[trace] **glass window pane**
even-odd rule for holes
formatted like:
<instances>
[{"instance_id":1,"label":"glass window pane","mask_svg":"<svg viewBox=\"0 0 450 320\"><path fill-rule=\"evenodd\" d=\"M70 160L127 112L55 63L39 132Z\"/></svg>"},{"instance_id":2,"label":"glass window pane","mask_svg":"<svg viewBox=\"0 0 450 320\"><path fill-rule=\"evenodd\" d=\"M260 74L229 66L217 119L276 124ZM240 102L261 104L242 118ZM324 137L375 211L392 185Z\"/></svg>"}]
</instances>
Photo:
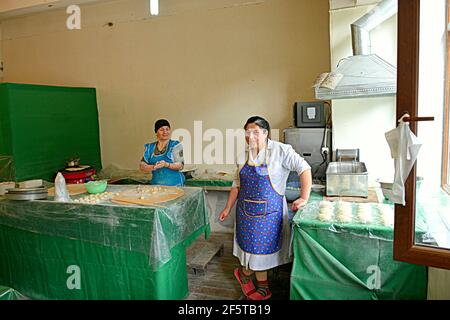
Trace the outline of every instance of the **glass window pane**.
<instances>
[{"instance_id":1,"label":"glass window pane","mask_svg":"<svg viewBox=\"0 0 450 320\"><path fill-rule=\"evenodd\" d=\"M417 160L416 204L415 239L416 244L440 247L450 249L450 195L445 192L442 187L443 151L445 96L446 87L445 82L447 70L447 0L429 0L421 2L419 85L419 116L435 116L435 122L419 122L417 136L422 144Z\"/></svg>"}]
</instances>

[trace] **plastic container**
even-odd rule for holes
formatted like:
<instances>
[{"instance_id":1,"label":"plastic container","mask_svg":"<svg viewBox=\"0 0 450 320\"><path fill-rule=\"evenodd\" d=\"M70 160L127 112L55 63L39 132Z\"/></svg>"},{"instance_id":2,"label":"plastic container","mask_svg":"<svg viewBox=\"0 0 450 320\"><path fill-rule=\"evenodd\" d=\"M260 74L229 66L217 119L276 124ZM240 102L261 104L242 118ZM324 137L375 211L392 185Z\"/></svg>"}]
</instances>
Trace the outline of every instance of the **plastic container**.
<instances>
[{"instance_id":1,"label":"plastic container","mask_svg":"<svg viewBox=\"0 0 450 320\"><path fill-rule=\"evenodd\" d=\"M85 187L89 194L96 194L100 193L105 192L105 191L107 187L107 180L99 180L95 181L91 181L87 183L85 183Z\"/></svg>"}]
</instances>

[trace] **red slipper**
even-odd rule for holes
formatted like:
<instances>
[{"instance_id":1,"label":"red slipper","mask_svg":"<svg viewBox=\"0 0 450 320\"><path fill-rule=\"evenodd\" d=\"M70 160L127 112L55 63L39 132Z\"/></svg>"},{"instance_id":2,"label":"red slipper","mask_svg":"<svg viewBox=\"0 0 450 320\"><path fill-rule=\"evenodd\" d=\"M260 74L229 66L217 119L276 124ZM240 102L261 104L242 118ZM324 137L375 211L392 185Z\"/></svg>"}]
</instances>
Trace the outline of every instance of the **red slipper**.
<instances>
[{"instance_id":1,"label":"red slipper","mask_svg":"<svg viewBox=\"0 0 450 320\"><path fill-rule=\"evenodd\" d=\"M240 276L240 268L236 268L234 271L234 275L239 283L244 294L245 295L248 297L250 295L255 293L256 291L256 289L254 285L252 280L250 278L249 281L245 284L243 283Z\"/></svg>"},{"instance_id":2,"label":"red slipper","mask_svg":"<svg viewBox=\"0 0 450 320\"><path fill-rule=\"evenodd\" d=\"M267 300L271 298L272 294L272 293L268 288L267 290L267 295L265 296L260 293L261 292L256 291L248 296L248 299L251 300Z\"/></svg>"}]
</instances>

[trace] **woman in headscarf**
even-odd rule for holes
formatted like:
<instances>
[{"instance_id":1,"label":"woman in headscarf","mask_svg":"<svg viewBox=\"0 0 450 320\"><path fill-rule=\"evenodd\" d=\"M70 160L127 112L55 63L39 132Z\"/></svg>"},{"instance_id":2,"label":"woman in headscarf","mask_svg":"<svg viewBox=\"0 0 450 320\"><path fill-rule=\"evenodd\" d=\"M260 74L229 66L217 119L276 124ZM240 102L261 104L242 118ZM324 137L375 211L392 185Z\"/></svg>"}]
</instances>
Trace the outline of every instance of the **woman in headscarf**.
<instances>
[{"instance_id":1,"label":"woman in headscarf","mask_svg":"<svg viewBox=\"0 0 450 320\"><path fill-rule=\"evenodd\" d=\"M157 185L176 186L183 186L185 181L184 175L180 171L184 168L183 150L182 145L179 141L171 140L171 129L170 124L166 119L161 119L155 122L154 129L157 139L157 141L145 145L145 149L143 157L140 164L140 170L146 173L152 173L152 177L151 184Z\"/></svg>"},{"instance_id":2,"label":"woman in headscarf","mask_svg":"<svg viewBox=\"0 0 450 320\"><path fill-rule=\"evenodd\" d=\"M269 140L270 126L266 119L256 116L248 119L244 127L246 131L246 141L248 145L245 156L245 163L238 163L237 173L225 209L220 213L219 220L224 221L229 215L232 208L237 199L235 229L233 253L240 261L242 267L234 269L234 274L241 287L244 294L251 300L268 300L272 295L268 285L267 270L291 262L290 243L289 209L284 194L289 173L293 171L298 173L301 184L301 194L291 207L294 212L306 204L309 198L312 183L311 168L307 162L289 145ZM252 278L253 272L256 276L257 286L253 283Z\"/></svg>"}]
</instances>

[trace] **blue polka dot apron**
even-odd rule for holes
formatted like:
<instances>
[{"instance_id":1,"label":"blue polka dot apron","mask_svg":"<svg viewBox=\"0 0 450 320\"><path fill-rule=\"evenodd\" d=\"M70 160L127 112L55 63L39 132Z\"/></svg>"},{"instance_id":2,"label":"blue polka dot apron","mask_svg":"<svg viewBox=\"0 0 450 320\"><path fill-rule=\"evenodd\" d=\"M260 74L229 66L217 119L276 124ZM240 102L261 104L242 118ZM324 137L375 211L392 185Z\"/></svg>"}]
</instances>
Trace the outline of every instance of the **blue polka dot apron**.
<instances>
[{"instance_id":1,"label":"blue polka dot apron","mask_svg":"<svg viewBox=\"0 0 450 320\"><path fill-rule=\"evenodd\" d=\"M281 249L282 241L283 207L283 200L284 196L279 194L273 187L268 172L267 161L260 166L250 166L247 162L240 172L240 188L238 198L236 220L236 239L241 249L247 253L263 255L272 254L277 252Z\"/></svg>"}]
</instances>

